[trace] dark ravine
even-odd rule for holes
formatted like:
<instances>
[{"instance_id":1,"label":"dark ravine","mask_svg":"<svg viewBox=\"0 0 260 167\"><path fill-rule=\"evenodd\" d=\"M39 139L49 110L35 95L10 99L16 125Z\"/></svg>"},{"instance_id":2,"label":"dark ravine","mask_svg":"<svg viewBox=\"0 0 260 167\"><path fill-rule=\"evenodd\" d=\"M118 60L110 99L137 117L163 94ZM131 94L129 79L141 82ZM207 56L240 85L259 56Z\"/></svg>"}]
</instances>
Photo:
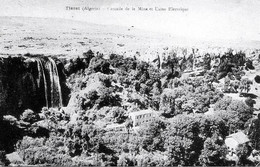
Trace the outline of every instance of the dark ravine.
<instances>
[{"instance_id":1,"label":"dark ravine","mask_svg":"<svg viewBox=\"0 0 260 167\"><path fill-rule=\"evenodd\" d=\"M0 107L1 115L5 115L9 114L11 115L18 116L26 109L30 109L34 111L40 111L44 107L61 107L67 104L69 91L66 85L66 79L64 67L60 60L56 58L48 57L41 55L33 55L28 54L21 56L21 55L10 57L0 57Z\"/></svg>"}]
</instances>

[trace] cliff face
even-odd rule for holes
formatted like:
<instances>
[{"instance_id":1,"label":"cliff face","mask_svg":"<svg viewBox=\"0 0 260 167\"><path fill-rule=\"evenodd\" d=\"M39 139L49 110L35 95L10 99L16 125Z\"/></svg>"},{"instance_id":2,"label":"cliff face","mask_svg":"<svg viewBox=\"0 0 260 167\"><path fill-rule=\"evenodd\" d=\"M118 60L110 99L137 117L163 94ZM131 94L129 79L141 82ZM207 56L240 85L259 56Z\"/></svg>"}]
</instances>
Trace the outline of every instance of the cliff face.
<instances>
[{"instance_id":1,"label":"cliff face","mask_svg":"<svg viewBox=\"0 0 260 167\"><path fill-rule=\"evenodd\" d=\"M58 59L54 59L50 57L44 57L40 55L24 55L26 56L21 56L4 58L0 58L0 107L1 115L11 114L12 115L18 116L26 109L31 109L35 111L40 111L42 107L61 107L66 104L68 93L68 89L66 85L66 79L64 71L64 66Z\"/></svg>"}]
</instances>

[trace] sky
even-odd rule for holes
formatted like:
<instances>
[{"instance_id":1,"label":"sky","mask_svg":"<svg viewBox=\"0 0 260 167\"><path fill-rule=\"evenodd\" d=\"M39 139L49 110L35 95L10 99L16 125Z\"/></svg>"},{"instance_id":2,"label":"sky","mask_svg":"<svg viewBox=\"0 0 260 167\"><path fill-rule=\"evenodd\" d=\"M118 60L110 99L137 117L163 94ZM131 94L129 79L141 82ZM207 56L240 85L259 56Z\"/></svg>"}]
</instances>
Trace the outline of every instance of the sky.
<instances>
[{"instance_id":1,"label":"sky","mask_svg":"<svg viewBox=\"0 0 260 167\"><path fill-rule=\"evenodd\" d=\"M36 0L1 0L0 11L0 16L14 16L37 17L52 17L70 19L83 21L98 24L126 26L129 27L133 26L140 29L163 33L168 33L179 37L201 39L212 40L210 39L231 40L255 40L260 41L260 0L176 0ZM107 9L114 7L130 8L135 7L166 8L170 7L179 8L189 9L185 12L177 11L124 11L112 11ZM96 11L82 11L82 7L98 7L102 10ZM80 10L75 11L71 10L66 10L66 6L75 7L80 7Z\"/></svg>"}]
</instances>

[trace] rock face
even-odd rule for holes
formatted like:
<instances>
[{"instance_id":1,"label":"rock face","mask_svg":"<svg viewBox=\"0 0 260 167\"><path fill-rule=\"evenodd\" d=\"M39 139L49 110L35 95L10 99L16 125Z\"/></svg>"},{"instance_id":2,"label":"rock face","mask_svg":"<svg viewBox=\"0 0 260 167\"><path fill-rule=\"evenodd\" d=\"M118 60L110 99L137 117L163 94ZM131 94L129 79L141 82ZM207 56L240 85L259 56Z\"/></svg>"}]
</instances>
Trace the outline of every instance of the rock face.
<instances>
[{"instance_id":1,"label":"rock face","mask_svg":"<svg viewBox=\"0 0 260 167\"><path fill-rule=\"evenodd\" d=\"M9 114L17 116L21 114L24 110L29 108L36 112L41 110L42 107L61 107L66 104L67 99L65 98L69 95L68 89L66 85L66 77L64 71L64 66L58 59L54 59L50 57L45 57L41 55L23 55L25 56L20 56L4 58L0 58L0 115L4 115Z\"/></svg>"}]
</instances>

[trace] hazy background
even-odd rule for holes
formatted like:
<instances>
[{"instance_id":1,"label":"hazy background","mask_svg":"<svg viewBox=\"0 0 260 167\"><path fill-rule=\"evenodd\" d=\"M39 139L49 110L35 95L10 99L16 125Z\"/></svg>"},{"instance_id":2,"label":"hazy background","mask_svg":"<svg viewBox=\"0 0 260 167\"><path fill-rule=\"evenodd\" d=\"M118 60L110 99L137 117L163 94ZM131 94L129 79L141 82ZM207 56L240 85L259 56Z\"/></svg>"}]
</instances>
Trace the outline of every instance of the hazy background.
<instances>
[{"instance_id":1,"label":"hazy background","mask_svg":"<svg viewBox=\"0 0 260 167\"><path fill-rule=\"evenodd\" d=\"M165 33L169 33L175 36L189 38L194 38L211 40L215 39L246 40L255 40L260 41L260 0L173 0L164 0L163 2L160 0L36 0L1 0L0 9L0 16L18 16L41 17L53 17L79 20L99 24L127 26L128 27L133 26L136 28L152 31ZM161 12L141 11L137 12L131 11L104 11L106 10L87 12L89 11L67 11L65 6L94 7L99 7L103 8L112 7L163 7L188 8L188 12Z\"/></svg>"}]
</instances>

